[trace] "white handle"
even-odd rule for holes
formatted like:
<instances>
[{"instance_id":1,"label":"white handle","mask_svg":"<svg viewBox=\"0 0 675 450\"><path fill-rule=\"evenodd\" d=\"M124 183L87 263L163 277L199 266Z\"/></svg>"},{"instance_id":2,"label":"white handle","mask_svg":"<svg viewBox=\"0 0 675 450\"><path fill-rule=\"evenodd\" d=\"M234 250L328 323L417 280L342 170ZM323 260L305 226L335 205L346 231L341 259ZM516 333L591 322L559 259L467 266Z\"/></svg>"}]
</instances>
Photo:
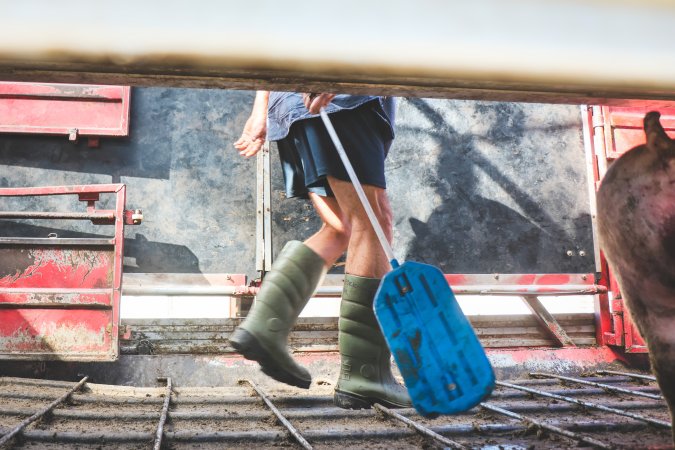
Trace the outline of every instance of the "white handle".
<instances>
[{"instance_id":1,"label":"white handle","mask_svg":"<svg viewBox=\"0 0 675 450\"><path fill-rule=\"evenodd\" d=\"M355 172L331 122L328 115L322 107L320 113L322 119L333 142L343 163L351 181L364 208L377 236L387 258L395 269L399 265L395 258L391 247L385 236L382 228L366 196Z\"/></svg>"}]
</instances>

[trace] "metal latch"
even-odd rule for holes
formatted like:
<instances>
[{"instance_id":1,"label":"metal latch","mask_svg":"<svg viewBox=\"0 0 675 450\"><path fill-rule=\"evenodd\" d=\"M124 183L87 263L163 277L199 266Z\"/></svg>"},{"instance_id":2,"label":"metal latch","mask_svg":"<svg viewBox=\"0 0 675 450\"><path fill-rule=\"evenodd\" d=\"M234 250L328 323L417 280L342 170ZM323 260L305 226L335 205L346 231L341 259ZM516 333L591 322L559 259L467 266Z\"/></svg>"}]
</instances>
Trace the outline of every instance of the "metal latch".
<instances>
[{"instance_id":1,"label":"metal latch","mask_svg":"<svg viewBox=\"0 0 675 450\"><path fill-rule=\"evenodd\" d=\"M141 224L143 219L143 215L142 210L138 209L133 210L124 210L124 218L125 224L130 225L136 225Z\"/></svg>"}]
</instances>

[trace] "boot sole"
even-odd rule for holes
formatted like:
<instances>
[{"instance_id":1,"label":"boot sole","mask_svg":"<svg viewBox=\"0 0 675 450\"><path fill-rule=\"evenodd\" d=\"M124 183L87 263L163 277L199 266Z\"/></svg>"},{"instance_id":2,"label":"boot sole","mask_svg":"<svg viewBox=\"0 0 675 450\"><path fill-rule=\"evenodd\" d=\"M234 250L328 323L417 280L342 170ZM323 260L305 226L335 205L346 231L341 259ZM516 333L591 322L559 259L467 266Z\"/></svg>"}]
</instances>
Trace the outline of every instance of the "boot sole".
<instances>
[{"instance_id":1,"label":"boot sole","mask_svg":"<svg viewBox=\"0 0 675 450\"><path fill-rule=\"evenodd\" d=\"M260 344L258 340L248 331L239 328L235 330L229 340L232 347L246 359L256 361L260 366L263 373L276 380L283 383L305 389L309 388L311 384L311 380L302 379L282 368Z\"/></svg>"},{"instance_id":2,"label":"boot sole","mask_svg":"<svg viewBox=\"0 0 675 450\"><path fill-rule=\"evenodd\" d=\"M357 394L343 392L336 390L334 394L334 402L335 406L345 409L372 409L373 404L377 403L390 409L405 408L411 408L413 405L403 405L389 402L383 399L361 396Z\"/></svg>"}]
</instances>

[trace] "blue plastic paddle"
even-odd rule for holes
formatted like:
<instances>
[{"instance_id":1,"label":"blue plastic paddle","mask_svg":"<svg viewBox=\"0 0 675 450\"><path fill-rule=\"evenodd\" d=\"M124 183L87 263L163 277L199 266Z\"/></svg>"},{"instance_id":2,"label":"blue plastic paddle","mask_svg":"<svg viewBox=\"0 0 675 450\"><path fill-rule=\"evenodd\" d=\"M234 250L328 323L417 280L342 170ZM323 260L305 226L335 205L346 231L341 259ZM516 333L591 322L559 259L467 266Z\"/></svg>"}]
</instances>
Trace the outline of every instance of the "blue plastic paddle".
<instances>
[{"instance_id":1,"label":"blue plastic paddle","mask_svg":"<svg viewBox=\"0 0 675 450\"><path fill-rule=\"evenodd\" d=\"M494 390L495 378L491 365L469 322L461 310L451 289L442 272L434 266L410 261L399 265L338 137L326 112L322 108L320 114L360 199L393 270L383 277L374 302L374 311L389 347L396 361L416 411L425 416L435 416L441 414L453 414L468 410L486 398Z\"/></svg>"}]
</instances>

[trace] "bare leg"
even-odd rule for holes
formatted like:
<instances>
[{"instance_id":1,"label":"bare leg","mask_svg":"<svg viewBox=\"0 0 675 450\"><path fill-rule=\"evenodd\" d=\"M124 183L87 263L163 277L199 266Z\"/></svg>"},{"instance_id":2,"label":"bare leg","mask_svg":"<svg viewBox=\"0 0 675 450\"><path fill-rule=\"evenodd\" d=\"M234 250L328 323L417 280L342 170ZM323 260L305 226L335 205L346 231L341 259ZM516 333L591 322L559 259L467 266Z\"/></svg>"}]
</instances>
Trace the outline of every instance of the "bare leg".
<instances>
[{"instance_id":1,"label":"bare leg","mask_svg":"<svg viewBox=\"0 0 675 450\"><path fill-rule=\"evenodd\" d=\"M332 177L327 177L339 205L351 226L351 237L349 241L346 268L346 273L365 277L380 278L389 271L390 266L373 228L352 184ZM392 213L386 190L381 188L364 184L363 188L390 244L393 236L392 225Z\"/></svg>"},{"instance_id":2,"label":"bare leg","mask_svg":"<svg viewBox=\"0 0 675 450\"><path fill-rule=\"evenodd\" d=\"M303 243L320 256L325 262L327 268L330 268L335 262L346 250L349 242L351 229L348 219L339 206L337 200L331 197L323 197L310 192L310 198L317 212L323 223L319 231L318 231Z\"/></svg>"},{"instance_id":3,"label":"bare leg","mask_svg":"<svg viewBox=\"0 0 675 450\"><path fill-rule=\"evenodd\" d=\"M373 228L352 184L329 177L329 181L341 209L348 218L352 232L349 241L345 279L338 326L339 330L339 346L341 358L341 372L335 389L334 402L336 406L349 409L370 408L375 402L390 407L410 407L412 404L404 386L398 384L391 371L391 355L373 312L373 301L382 276L389 271L390 266ZM381 188L367 185L363 188L388 240L392 240L392 214L386 191Z\"/></svg>"},{"instance_id":4,"label":"bare leg","mask_svg":"<svg viewBox=\"0 0 675 450\"><path fill-rule=\"evenodd\" d=\"M297 241L289 241L277 257L270 272L266 276L254 305L246 319L234 332L229 339L232 346L245 357L258 362L263 372L276 380L307 389L311 383L311 376L307 369L297 364L290 354L286 345L289 333L297 318L321 280L327 269L345 252L349 239L349 223L344 217L335 199L311 195L314 206L323 222L321 229L304 243Z\"/></svg>"}]
</instances>

